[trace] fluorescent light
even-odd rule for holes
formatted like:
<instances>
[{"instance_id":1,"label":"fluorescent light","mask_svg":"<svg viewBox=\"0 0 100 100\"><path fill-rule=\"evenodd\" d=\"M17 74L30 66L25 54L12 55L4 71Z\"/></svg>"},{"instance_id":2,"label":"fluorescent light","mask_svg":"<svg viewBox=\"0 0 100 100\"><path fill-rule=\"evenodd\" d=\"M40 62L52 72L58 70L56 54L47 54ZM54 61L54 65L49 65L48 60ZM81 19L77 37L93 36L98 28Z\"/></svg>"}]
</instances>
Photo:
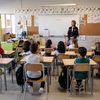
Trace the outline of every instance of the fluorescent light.
<instances>
[{"instance_id":1,"label":"fluorescent light","mask_svg":"<svg viewBox=\"0 0 100 100\"><path fill-rule=\"evenodd\" d=\"M47 4L49 5L44 5L40 7L44 7L55 6L75 6L77 4Z\"/></svg>"}]
</instances>

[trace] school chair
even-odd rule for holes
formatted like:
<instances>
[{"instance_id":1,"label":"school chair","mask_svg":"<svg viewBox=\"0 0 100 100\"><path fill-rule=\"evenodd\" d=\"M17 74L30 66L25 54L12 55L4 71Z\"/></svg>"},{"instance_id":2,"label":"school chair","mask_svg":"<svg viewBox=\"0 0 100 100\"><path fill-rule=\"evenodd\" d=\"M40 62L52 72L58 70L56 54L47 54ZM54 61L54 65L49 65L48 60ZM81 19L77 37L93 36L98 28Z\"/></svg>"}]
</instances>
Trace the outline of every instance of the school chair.
<instances>
[{"instance_id":1,"label":"school chair","mask_svg":"<svg viewBox=\"0 0 100 100\"><path fill-rule=\"evenodd\" d=\"M78 52L78 48L74 48L72 49L68 49L68 51L75 51L76 54Z\"/></svg>"},{"instance_id":2,"label":"school chair","mask_svg":"<svg viewBox=\"0 0 100 100\"><path fill-rule=\"evenodd\" d=\"M99 55L95 55L92 59L97 63L97 69L100 70L100 56ZM100 76L100 75L99 71L97 74L96 72L96 76Z\"/></svg>"},{"instance_id":3,"label":"school chair","mask_svg":"<svg viewBox=\"0 0 100 100\"><path fill-rule=\"evenodd\" d=\"M86 93L87 91L87 86L89 86L91 84L91 91L90 91L92 95L93 93L92 81L90 82L89 82L91 78L93 77L91 77L91 73L90 66L87 64L77 64L73 66L72 78L70 86L70 91L72 95L73 84L74 85L76 84L74 82L77 80L81 80L85 82L84 87L85 85L84 89ZM88 73L84 75L85 76L82 76L78 75L83 73L84 72ZM79 89L78 93L80 94L81 92L81 87L79 87ZM89 84L87 83L91 83ZM77 74L76 75L76 73L77 73Z\"/></svg>"},{"instance_id":4,"label":"school chair","mask_svg":"<svg viewBox=\"0 0 100 100\"><path fill-rule=\"evenodd\" d=\"M54 51L54 49L52 48L46 48L44 49L45 53L45 56L51 56L52 51Z\"/></svg>"},{"instance_id":5,"label":"school chair","mask_svg":"<svg viewBox=\"0 0 100 100\"><path fill-rule=\"evenodd\" d=\"M2 92L2 75L4 74L1 68L0 70L0 81L1 79L0 88L0 92Z\"/></svg>"},{"instance_id":6,"label":"school chair","mask_svg":"<svg viewBox=\"0 0 100 100\"><path fill-rule=\"evenodd\" d=\"M56 58L56 62L57 70L57 74L59 77L59 67L60 65L62 69L64 67L62 59L63 60L64 59L68 59L70 57L67 55L63 54L59 54Z\"/></svg>"},{"instance_id":7,"label":"school chair","mask_svg":"<svg viewBox=\"0 0 100 100\"><path fill-rule=\"evenodd\" d=\"M68 51L74 51L77 55L78 52L78 48L74 48L72 49L68 49ZM76 55L74 56L70 56L70 58L74 58L78 56Z\"/></svg>"},{"instance_id":8,"label":"school chair","mask_svg":"<svg viewBox=\"0 0 100 100\"><path fill-rule=\"evenodd\" d=\"M97 63L100 63L100 56L99 55L95 55L92 59Z\"/></svg>"},{"instance_id":9,"label":"school chair","mask_svg":"<svg viewBox=\"0 0 100 100\"><path fill-rule=\"evenodd\" d=\"M48 92L47 88L48 90L47 86L48 88L47 76L45 74L44 69L44 65L40 63L36 63L38 64L26 64L25 67L25 78L26 76L25 80L26 78L24 90L24 95L23 100L25 100L26 91L27 87L27 84L28 82L37 83L45 82L46 92L46 100L48 99L48 95L47 90ZM39 71L43 72L43 78L42 78L38 80L32 80L28 79L27 75L26 74L27 71L35 72Z\"/></svg>"}]
</instances>

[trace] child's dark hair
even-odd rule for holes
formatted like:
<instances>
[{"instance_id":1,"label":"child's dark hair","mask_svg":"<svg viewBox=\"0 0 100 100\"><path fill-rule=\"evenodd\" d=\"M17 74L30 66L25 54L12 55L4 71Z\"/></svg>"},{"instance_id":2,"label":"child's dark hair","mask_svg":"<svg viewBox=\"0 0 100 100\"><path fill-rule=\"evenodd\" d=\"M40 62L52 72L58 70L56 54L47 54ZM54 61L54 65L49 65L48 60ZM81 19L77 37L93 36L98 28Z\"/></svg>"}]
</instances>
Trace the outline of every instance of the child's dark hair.
<instances>
[{"instance_id":1,"label":"child's dark hair","mask_svg":"<svg viewBox=\"0 0 100 100\"><path fill-rule=\"evenodd\" d=\"M48 39L45 46L47 48L51 48L52 42L50 39Z\"/></svg>"},{"instance_id":2,"label":"child's dark hair","mask_svg":"<svg viewBox=\"0 0 100 100\"><path fill-rule=\"evenodd\" d=\"M18 44L18 46L23 44L24 42L24 40L20 40Z\"/></svg>"},{"instance_id":3,"label":"child's dark hair","mask_svg":"<svg viewBox=\"0 0 100 100\"><path fill-rule=\"evenodd\" d=\"M36 53L36 52L38 49L38 44L37 43L33 43L32 45L31 43L30 49L31 53Z\"/></svg>"},{"instance_id":4,"label":"child's dark hair","mask_svg":"<svg viewBox=\"0 0 100 100\"><path fill-rule=\"evenodd\" d=\"M57 49L59 53L65 53L66 50L65 45L63 41L60 41L58 44Z\"/></svg>"},{"instance_id":5,"label":"child's dark hair","mask_svg":"<svg viewBox=\"0 0 100 100\"><path fill-rule=\"evenodd\" d=\"M30 51L30 47L31 43L29 41L25 41L23 47L24 52L26 52Z\"/></svg>"},{"instance_id":6,"label":"child's dark hair","mask_svg":"<svg viewBox=\"0 0 100 100\"><path fill-rule=\"evenodd\" d=\"M78 53L83 57L85 57L87 53L87 49L84 47L79 47L78 49Z\"/></svg>"},{"instance_id":7,"label":"child's dark hair","mask_svg":"<svg viewBox=\"0 0 100 100\"><path fill-rule=\"evenodd\" d=\"M40 45L40 41L37 41L37 44Z\"/></svg>"}]
</instances>

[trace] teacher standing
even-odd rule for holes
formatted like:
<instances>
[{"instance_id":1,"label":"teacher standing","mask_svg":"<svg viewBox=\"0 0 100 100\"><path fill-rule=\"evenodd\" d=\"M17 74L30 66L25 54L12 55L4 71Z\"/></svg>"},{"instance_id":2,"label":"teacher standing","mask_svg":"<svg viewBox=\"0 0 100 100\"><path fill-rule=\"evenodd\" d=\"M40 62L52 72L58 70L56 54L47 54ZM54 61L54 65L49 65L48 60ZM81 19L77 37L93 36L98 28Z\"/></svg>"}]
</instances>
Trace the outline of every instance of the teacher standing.
<instances>
[{"instance_id":1,"label":"teacher standing","mask_svg":"<svg viewBox=\"0 0 100 100\"><path fill-rule=\"evenodd\" d=\"M71 27L69 27L67 35L68 36L68 40L67 45L70 45L70 41L71 37L72 37L77 40L77 38L79 35L78 31L78 27L76 27L76 21L74 20L72 20L71 25Z\"/></svg>"}]
</instances>

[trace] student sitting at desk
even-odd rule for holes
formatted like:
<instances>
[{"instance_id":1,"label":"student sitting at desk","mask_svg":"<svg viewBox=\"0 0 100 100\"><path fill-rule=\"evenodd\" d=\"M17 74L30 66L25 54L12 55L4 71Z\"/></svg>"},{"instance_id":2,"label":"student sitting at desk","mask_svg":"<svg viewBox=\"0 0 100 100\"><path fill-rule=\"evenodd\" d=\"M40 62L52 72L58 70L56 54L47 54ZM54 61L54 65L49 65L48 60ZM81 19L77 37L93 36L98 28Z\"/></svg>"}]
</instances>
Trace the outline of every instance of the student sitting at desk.
<instances>
[{"instance_id":1,"label":"student sitting at desk","mask_svg":"<svg viewBox=\"0 0 100 100\"><path fill-rule=\"evenodd\" d=\"M79 47L78 52L78 58L76 58L74 63L77 64L83 64L81 63L86 64L87 62L87 64L91 61L87 58L85 58L85 57L87 53L87 49L84 47ZM80 72L76 72L75 74L75 78L76 77L79 79L80 78L87 77L87 72L82 72L84 73ZM82 91L83 89L82 80L76 80L77 81L76 90L80 91L79 90L80 87Z\"/></svg>"},{"instance_id":2,"label":"student sitting at desk","mask_svg":"<svg viewBox=\"0 0 100 100\"><path fill-rule=\"evenodd\" d=\"M100 42L96 42L95 45L96 48L95 49L93 52L92 57L96 56L100 56ZM95 73L97 74L95 75L100 77L100 63L97 65L99 65L98 69L98 73Z\"/></svg>"},{"instance_id":3,"label":"student sitting at desk","mask_svg":"<svg viewBox=\"0 0 100 100\"><path fill-rule=\"evenodd\" d=\"M55 55L64 54L66 50L65 45L63 41L60 41L57 46L57 51L56 49L54 53Z\"/></svg>"},{"instance_id":4,"label":"student sitting at desk","mask_svg":"<svg viewBox=\"0 0 100 100\"><path fill-rule=\"evenodd\" d=\"M31 54L27 57L26 62L27 63L32 64L36 63L40 63L43 59L41 55L38 54L38 47L37 43L33 43L30 48ZM39 71L37 72L35 72L27 71L27 77L32 80L38 80L42 78L43 77L43 73ZM39 92L42 93L44 92L44 88L45 82L42 82L41 85ZM30 83L31 86L33 86L33 83Z\"/></svg>"},{"instance_id":5,"label":"student sitting at desk","mask_svg":"<svg viewBox=\"0 0 100 100\"><path fill-rule=\"evenodd\" d=\"M23 50L23 47L24 41L22 40L20 40L18 44L16 49L19 55Z\"/></svg>"},{"instance_id":6,"label":"student sitting at desk","mask_svg":"<svg viewBox=\"0 0 100 100\"><path fill-rule=\"evenodd\" d=\"M96 42L95 45L96 48L95 49L93 53L93 56L98 55L100 55L100 42Z\"/></svg>"},{"instance_id":7,"label":"student sitting at desk","mask_svg":"<svg viewBox=\"0 0 100 100\"><path fill-rule=\"evenodd\" d=\"M23 47L23 51L25 51L21 54L24 56L30 55L31 54L30 49L30 45L32 44L28 41L25 41Z\"/></svg>"},{"instance_id":8,"label":"student sitting at desk","mask_svg":"<svg viewBox=\"0 0 100 100\"><path fill-rule=\"evenodd\" d=\"M52 46L52 42L49 38L46 42L45 47L45 49L52 49L53 47ZM50 56L51 54L51 50L49 51L50 50L46 50L45 53L46 56Z\"/></svg>"},{"instance_id":9,"label":"student sitting at desk","mask_svg":"<svg viewBox=\"0 0 100 100\"><path fill-rule=\"evenodd\" d=\"M2 47L1 46L1 42L0 44L0 55L3 55L4 53L4 51Z\"/></svg>"},{"instance_id":10,"label":"student sitting at desk","mask_svg":"<svg viewBox=\"0 0 100 100\"><path fill-rule=\"evenodd\" d=\"M52 42L49 38L46 42L45 47L46 48L52 48Z\"/></svg>"},{"instance_id":11,"label":"student sitting at desk","mask_svg":"<svg viewBox=\"0 0 100 100\"><path fill-rule=\"evenodd\" d=\"M71 42L69 46L68 45L68 49L71 49L78 48L78 45L77 40L72 37L71 40Z\"/></svg>"}]
</instances>

